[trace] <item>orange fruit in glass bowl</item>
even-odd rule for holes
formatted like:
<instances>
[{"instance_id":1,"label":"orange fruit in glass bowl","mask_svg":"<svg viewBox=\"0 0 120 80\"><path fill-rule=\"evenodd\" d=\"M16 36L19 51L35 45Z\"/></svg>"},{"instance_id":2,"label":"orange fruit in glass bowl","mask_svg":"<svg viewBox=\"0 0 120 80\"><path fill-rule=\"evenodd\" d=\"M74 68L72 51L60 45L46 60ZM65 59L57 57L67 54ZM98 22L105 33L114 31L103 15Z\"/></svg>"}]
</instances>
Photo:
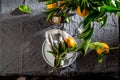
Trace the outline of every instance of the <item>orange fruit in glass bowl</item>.
<instances>
[{"instance_id":1,"label":"orange fruit in glass bowl","mask_svg":"<svg viewBox=\"0 0 120 80\"><path fill-rule=\"evenodd\" d=\"M108 44L104 43L102 43L103 47L103 48L98 49L95 51L99 54L100 54L104 52L108 53L109 52L109 48Z\"/></svg>"},{"instance_id":2,"label":"orange fruit in glass bowl","mask_svg":"<svg viewBox=\"0 0 120 80\"><path fill-rule=\"evenodd\" d=\"M58 2L50 4L47 4L47 9L57 8L58 6Z\"/></svg>"},{"instance_id":3,"label":"orange fruit in glass bowl","mask_svg":"<svg viewBox=\"0 0 120 80\"><path fill-rule=\"evenodd\" d=\"M88 9L84 9L83 12L81 12L80 7L81 6L78 6L76 11L78 15L83 17L88 15L89 14L89 10Z\"/></svg>"}]
</instances>

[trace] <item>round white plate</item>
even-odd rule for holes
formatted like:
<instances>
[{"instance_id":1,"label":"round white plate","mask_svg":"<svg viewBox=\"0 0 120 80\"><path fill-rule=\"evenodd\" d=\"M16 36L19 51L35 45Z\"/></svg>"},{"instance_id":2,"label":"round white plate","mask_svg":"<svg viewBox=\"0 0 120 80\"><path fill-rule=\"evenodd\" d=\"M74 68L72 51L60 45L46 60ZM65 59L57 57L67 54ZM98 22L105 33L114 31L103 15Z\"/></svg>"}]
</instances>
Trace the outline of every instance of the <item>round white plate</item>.
<instances>
[{"instance_id":1,"label":"round white plate","mask_svg":"<svg viewBox=\"0 0 120 80\"><path fill-rule=\"evenodd\" d=\"M51 51L50 47L46 40L43 42L42 49L42 53L43 57L47 64L51 66L52 67L54 67L54 61L55 57L50 53L47 51ZM77 55L77 53L73 52L71 52L69 53L65 56L67 60L62 60L61 63L61 68L66 67L73 63L76 59ZM71 37L71 36L70 35L70 37Z\"/></svg>"},{"instance_id":2,"label":"round white plate","mask_svg":"<svg viewBox=\"0 0 120 80\"><path fill-rule=\"evenodd\" d=\"M42 47L42 53L43 57L47 64L48 64L52 67L54 67L54 61L55 57L47 51L51 51L50 47L49 46L45 40ZM70 58L68 63L67 61L66 60L62 60L61 64L62 66L60 67L66 67L70 65L70 64L74 62L77 56L77 53L71 52L72 53L68 53L66 56L67 59ZM65 63L66 61L67 63Z\"/></svg>"}]
</instances>

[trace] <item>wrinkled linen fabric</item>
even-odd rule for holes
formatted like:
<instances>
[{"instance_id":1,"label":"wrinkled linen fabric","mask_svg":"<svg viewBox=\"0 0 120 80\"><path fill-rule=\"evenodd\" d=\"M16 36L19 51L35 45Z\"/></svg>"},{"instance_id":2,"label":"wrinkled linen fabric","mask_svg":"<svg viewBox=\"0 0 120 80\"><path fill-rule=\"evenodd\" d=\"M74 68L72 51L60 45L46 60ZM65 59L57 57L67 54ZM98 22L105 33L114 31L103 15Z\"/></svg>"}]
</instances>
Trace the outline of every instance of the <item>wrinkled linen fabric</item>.
<instances>
[{"instance_id":1,"label":"wrinkled linen fabric","mask_svg":"<svg viewBox=\"0 0 120 80\"><path fill-rule=\"evenodd\" d=\"M0 75L18 74L27 75L38 75L42 76L46 75L51 75L49 72L52 68L45 61L42 56L42 45L45 39L45 32L47 31L55 28L60 29L65 31L76 39L77 43L80 43L81 41L75 37L79 34L77 29L79 28L79 24L83 19L83 18L76 14L70 17L71 21L68 25L68 23L63 23L58 27L52 25L48 22L46 22L46 15L42 13L45 9L45 3L41 3L37 2L39 0L26 0L26 4L31 8L32 14L23 14L16 10L17 6L21 4L23 0L0 0ZM104 72L118 72L119 70L119 51L114 51L110 53L110 55L104 57L103 62L101 64L97 62L97 56L95 52L93 51L89 51L87 55L85 56L78 54L76 61L74 62L69 66L65 68L61 68L54 72L52 75L69 76L73 76L82 73L86 73L91 72L95 73ZM99 25L98 23L94 23L95 27L95 29L92 41L99 41L108 43L111 47L112 47L116 46L119 42L119 33L118 20L118 16L117 16L113 14L112 15L108 14L109 15L107 23L105 28L99 29Z\"/></svg>"}]
</instances>

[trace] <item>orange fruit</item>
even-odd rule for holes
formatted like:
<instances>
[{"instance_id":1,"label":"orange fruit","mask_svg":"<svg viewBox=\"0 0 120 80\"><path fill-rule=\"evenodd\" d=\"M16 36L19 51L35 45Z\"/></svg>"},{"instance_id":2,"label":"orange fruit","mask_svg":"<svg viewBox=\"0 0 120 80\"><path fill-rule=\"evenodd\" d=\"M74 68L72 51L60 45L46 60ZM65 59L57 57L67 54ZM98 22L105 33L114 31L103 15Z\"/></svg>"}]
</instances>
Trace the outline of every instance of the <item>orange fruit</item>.
<instances>
[{"instance_id":1,"label":"orange fruit","mask_svg":"<svg viewBox=\"0 0 120 80\"><path fill-rule=\"evenodd\" d=\"M104 47L96 50L98 54L100 54L104 52L108 53L109 52L109 48L108 44L104 43L102 43L103 46Z\"/></svg>"},{"instance_id":2,"label":"orange fruit","mask_svg":"<svg viewBox=\"0 0 120 80\"><path fill-rule=\"evenodd\" d=\"M57 2L52 4L47 4L47 9L57 8L58 7L58 3Z\"/></svg>"},{"instance_id":3,"label":"orange fruit","mask_svg":"<svg viewBox=\"0 0 120 80\"><path fill-rule=\"evenodd\" d=\"M76 46L76 43L74 39L70 37L69 37L65 39L66 44L67 42L68 47L72 48Z\"/></svg>"},{"instance_id":4,"label":"orange fruit","mask_svg":"<svg viewBox=\"0 0 120 80\"><path fill-rule=\"evenodd\" d=\"M77 10L77 14L83 17L88 15L89 13L88 9L84 9L82 13L81 14L80 6L78 6L76 12Z\"/></svg>"}]
</instances>

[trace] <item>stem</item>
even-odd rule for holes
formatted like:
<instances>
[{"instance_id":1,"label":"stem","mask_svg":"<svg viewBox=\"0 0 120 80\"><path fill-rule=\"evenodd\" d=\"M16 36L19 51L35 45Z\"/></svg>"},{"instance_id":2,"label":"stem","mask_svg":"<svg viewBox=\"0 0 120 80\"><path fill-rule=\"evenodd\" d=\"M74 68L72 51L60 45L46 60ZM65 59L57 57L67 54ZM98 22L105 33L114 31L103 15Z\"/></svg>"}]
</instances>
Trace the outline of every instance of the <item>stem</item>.
<instances>
[{"instance_id":1,"label":"stem","mask_svg":"<svg viewBox=\"0 0 120 80\"><path fill-rule=\"evenodd\" d=\"M49 72L52 73L56 70L57 66L56 66Z\"/></svg>"},{"instance_id":2,"label":"stem","mask_svg":"<svg viewBox=\"0 0 120 80\"><path fill-rule=\"evenodd\" d=\"M60 57L56 57L58 58L55 58L54 65L55 65L51 71L49 72L52 73L56 70L56 68L60 67L61 62L61 58Z\"/></svg>"},{"instance_id":3,"label":"stem","mask_svg":"<svg viewBox=\"0 0 120 80\"><path fill-rule=\"evenodd\" d=\"M55 58L54 64L56 67L60 67L61 62L61 58L60 57L56 57L58 58Z\"/></svg>"},{"instance_id":4,"label":"stem","mask_svg":"<svg viewBox=\"0 0 120 80\"><path fill-rule=\"evenodd\" d=\"M66 51L60 55L60 57L64 57L67 53Z\"/></svg>"},{"instance_id":5,"label":"stem","mask_svg":"<svg viewBox=\"0 0 120 80\"><path fill-rule=\"evenodd\" d=\"M113 49L119 49L119 47L115 47L111 48L108 48L112 50Z\"/></svg>"},{"instance_id":6,"label":"stem","mask_svg":"<svg viewBox=\"0 0 120 80\"><path fill-rule=\"evenodd\" d=\"M120 44L116 47L108 48L111 49L119 49L120 45Z\"/></svg>"}]
</instances>

